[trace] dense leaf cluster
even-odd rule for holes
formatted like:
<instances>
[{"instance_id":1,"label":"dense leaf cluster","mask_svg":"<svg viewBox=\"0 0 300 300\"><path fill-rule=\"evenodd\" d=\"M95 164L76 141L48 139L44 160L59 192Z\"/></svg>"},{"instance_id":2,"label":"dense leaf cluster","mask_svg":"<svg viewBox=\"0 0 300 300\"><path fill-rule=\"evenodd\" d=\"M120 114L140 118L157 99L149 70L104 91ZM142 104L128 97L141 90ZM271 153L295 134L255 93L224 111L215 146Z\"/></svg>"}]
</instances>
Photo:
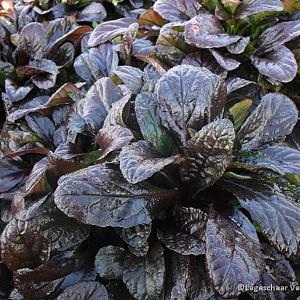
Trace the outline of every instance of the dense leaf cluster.
<instances>
[{"instance_id":1,"label":"dense leaf cluster","mask_svg":"<svg viewBox=\"0 0 300 300\"><path fill-rule=\"evenodd\" d=\"M87 0L45 1L1 0L0 5L0 221L0 299L176 300L225 299L296 299L300 292L289 287L297 284L300 253L300 137L299 126L300 4L295 0L136 0L91 1ZM285 291L266 290L262 291L241 290L241 286L288 286Z\"/></svg>"}]
</instances>

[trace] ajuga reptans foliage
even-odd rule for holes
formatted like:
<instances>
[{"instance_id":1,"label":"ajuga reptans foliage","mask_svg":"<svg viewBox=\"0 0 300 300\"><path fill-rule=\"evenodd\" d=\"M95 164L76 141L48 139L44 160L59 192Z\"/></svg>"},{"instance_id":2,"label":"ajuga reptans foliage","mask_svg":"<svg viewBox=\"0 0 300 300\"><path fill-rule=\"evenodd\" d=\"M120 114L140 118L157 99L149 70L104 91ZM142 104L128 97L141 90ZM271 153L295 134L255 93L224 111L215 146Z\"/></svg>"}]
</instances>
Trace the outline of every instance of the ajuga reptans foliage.
<instances>
[{"instance_id":1,"label":"ajuga reptans foliage","mask_svg":"<svg viewBox=\"0 0 300 300\"><path fill-rule=\"evenodd\" d=\"M118 0L94 2L89 0L45 1L2 0L0 4L0 213L0 299L36 300L44 299L135 300L297 299L300 292L290 286L298 286L300 249L300 128L298 111L300 98L300 4L295 0L144 0ZM285 290L252 290L260 286L287 286Z\"/></svg>"}]
</instances>

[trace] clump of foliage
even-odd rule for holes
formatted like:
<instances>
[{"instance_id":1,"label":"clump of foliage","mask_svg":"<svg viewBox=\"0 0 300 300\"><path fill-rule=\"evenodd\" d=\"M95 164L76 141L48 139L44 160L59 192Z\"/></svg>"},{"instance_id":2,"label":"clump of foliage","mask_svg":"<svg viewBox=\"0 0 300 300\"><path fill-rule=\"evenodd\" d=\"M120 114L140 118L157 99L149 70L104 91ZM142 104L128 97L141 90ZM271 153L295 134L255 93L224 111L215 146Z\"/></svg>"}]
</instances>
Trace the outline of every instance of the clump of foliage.
<instances>
[{"instance_id":1,"label":"clump of foliage","mask_svg":"<svg viewBox=\"0 0 300 300\"><path fill-rule=\"evenodd\" d=\"M0 299L11 299L191 300L208 299L296 299L300 292L289 287L297 284L300 252L300 206L299 202L300 168L300 135L298 122L300 43L300 5L295 0L229 0L85 1L18 1L2 0L0 12L0 79L1 99L0 128L0 234ZM259 286L288 286L286 291L240 289L241 285L248 287Z\"/></svg>"}]
</instances>

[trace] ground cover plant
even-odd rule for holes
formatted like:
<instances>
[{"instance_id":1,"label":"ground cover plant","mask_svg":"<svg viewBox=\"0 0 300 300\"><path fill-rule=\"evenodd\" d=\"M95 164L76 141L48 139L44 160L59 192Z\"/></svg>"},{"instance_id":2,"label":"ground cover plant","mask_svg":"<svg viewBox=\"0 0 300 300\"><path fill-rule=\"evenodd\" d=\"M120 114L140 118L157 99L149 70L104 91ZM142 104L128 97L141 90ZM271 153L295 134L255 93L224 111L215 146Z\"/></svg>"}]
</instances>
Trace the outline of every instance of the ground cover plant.
<instances>
[{"instance_id":1,"label":"ground cover plant","mask_svg":"<svg viewBox=\"0 0 300 300\"><path fill-rule=\"evenodd\" d=\"M300 141L299 122L300 4L295 0L188 0L126 1L118 0L94 2L88 0L44 1L2 0L0 7L0 131L0 299L7 299L195 300L206 299L295 299L299 296L300 216ZM283 290L255 290L250 287L273 286L287 287Z\"/></svg>"}]
</instances>

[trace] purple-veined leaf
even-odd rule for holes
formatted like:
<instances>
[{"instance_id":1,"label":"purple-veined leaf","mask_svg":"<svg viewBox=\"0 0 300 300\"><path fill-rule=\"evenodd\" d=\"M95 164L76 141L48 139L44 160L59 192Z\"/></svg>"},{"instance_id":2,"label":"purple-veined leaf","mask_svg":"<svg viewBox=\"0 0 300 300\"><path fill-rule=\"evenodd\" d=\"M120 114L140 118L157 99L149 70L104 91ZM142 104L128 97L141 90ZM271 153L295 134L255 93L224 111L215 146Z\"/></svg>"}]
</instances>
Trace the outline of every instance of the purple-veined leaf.
<instances>
[{"instance_id":1,"label":"purple-veined leaf","mask_svg":"<svg viewBox=\"0 0 300 300\"><path fill-rule=\"evenodd\" d=\"M160 155L155 149L151 143L146 141L138 141L128 146L124 146L120 154L120 168L125 179L129 182L133 184L144 181L149 178L154 174L160 171L165 167L175 161L177 157L175 156L165 158Z\"/></svg>"},{"instance_id":2,"label":"purple-veined leaf","mask_svg":"<svg viewBox=\"0 0 300 300\"><path fill-rule=\"evenodd\" d=\"M1 236L1 255L3 260L9 269L13 271L24 268L34 268L38 266L43 262L47 261L49 257L50 253L49 243L39 230L38 227L33 224L26 221L22 221L14 219L12 219L3 232Z\"/></svg>"},{"instance_id":3,"label":"purple-veined leaf","mask_svg":"<svg viewBox=\"0 0 300 300\"><path fill-rule=\"evenodd\" d=\"M286 83L292 81L296 77L298 66L293 52L284 46L278 46L276 49L261 56L257 56L255 52L251 57L251 60L253 64L258 70L261 74L267 76L272 80Z\"/></svg>"},{"instance_id":4,"label":"purple-veined leaf","mask_svg":"<svg viewBox=\"0 0 300 300\"><path fill-rule=\"evenodd\" d=\"M256 51L256 55L261 55L267 52L275 50L280 46L300 36L300 21L298 20L296 21L282 22L270 27L263 32L259 38L257 42L258 48Z\"/></svg>"},{"instance_id":5,"label":"purple-veined leaf","mask_svg":"<svg viewBox=\"0 0 300 300\"><path fill-rule=\"evenodd\" d=\"M91 34L88 42L88 46L89 48L96 47L118 36L123 35L126 31L129 25L136 22L136 19L132 18L120 18L120 19L104 22L98 25L95 29Z\"/></svg>"},{"instance_id":6,"label":"purple-veined leaf","mask_svg":"<svg viewBox=\"0 0 300 300\"><path fill-rule=\"evenodd\" d=\"M98 273L101 278L107 279L109 280L114 279L118 279L122 278L123 264L123 262L126 252L123 248L118 247L114 246L108 246L106 247L100 248L97 254L96 254L94 263L96 272Z\"/></svg>"},{"instance_id":7,"label":"purple-veined leaf","mask_svg":"<svg viewBox=\"0 0 300 300\"><path fill-rule=\"evenodd\" d=\"M193 191L196 192L204 189L212 185L223 175L231 160L235 137L234 127L231 121L227 119L220 119L205 126L188 141L184 151L184 159L181 166L181 177L184 182L193 182Z\"/></svg>"},{"instance_id":8,"label":"purple-veined leaf","mask_svg":"<svg viewBox=\"0 0 300 300\"><path fill-rule=\"evenodd\" d=\"M113 151L121 148L128 145L130 142L134 137L130 130L126 128L122 127L118 125L114 125L116 126L112 126L101 128L96 137L96 140L102 152L101 158L105 157L107 155Z\"/></svg>"},{"instance_id":9,"label":"purple-veined leaf","mask_svg":"<svg viewBox=\"0 0 300 300\"><path fill-rule=\"evenodd\" d=\"M155 2L154 7L153 7L156 12L165 19L171 21L185 21L197 15L202 11L202 7L200 3L196 0L185 1L185 0L159 0Z\"/></svg>"},{"instance_id":10,"label":"purple-veined leaf","mask_svg":"<svg viewBox=\"0 0 300 300\"><path fill-rule=\"evenodd\" d=\"M160 117L156 98L154 93L147 92L143 92L138 94L135 101L135 112L138 123L142 134L145 140L151 142L158 152L159 152L163 155L167 156L173 153L176 148L172 139L165 128L162 126L162 122Z\"/></svg>"},{"instance_id":11,"label":"purple-veined leaf","mask_svg":"<svg viewBox=\"0 0 300 300\"><path fill-rule=\"evenodd\" d=\"M266 237L279 251L284 253L288 257L299 254L299 245L300 235L299 228L300 220L299 216L300 208L299 204L294 201L286 195L283 194L276 185L271 185L255 182L257 181L238 182L228 181L226 180L222 186L227 189L235 195L239 201L242 207L250 213L252 220L259 224L262 232Z\"/></svg>"},{"instance_id":12,"label":"purple-veined leaf","mask_svg":"<svg viewBox=\"0 0 300 300\"><path fill-rule=\"evenodd\" d=\"M271 93L264 96L259 104L241 127L236 137L241 141L243 151L244 150L250 150L266 143L276 141L290 134L297 122L298 116L298 111L295 105L287 96L276 93Z\"/></svg>"},{"instance_id":13,"label":"purple-veined leaf","mask_svg":"<svg viewBox=\"0 0 300 300\"><path fill-rule=\"evenodd\" d=\"M237 9L235 13L236 17L241 18L239 19L244 19L248 17L259 13L270 12L283 11L283 5L281 1L279 0L244 0Z\"/></svg>"},{"instance_id":14,"label":"purple-veined leaf","mask_svg":"<svg viewBox=\"0 0 300 300\"><path fill-rule=\"evenodd\" d=\"M143 224L128 228L122 228L118 230L117 231L117 232L124 241L128 244L128 248L133 255L138 256L145 256L147 253L149 249L148 239L151 233L151 229L152 227L151 223L149 224Z\"/></svg>"},{"instance_id":15,"label":"purple-veined leaf","mask_svg":"<svg viewBox=\"0 0 300 300\"><path fill-rule=\"evenodd\" d=\"M239 36L232 36L226 33L221 24L219 20L215 16L206 13L202 13L188 21L185 26L185 39L188 44L195 45L200 48L217 48L224 47L230 45L239 41L241 37Z\"/></svg>"},{"instance_id":16,"label":"purple-veined leaf","mask_svg":"<svg viewBox=\"0 0 300 300\"><path fill-rule=\"evenodd\" d=\"M210 52L222 68L226 70L227 71L231 71L237 69L240 65L241 63L234 59L233 58L222 55L221 53L216 50L212 49L210 49Z\"/></svg>"},{"instance_id":17,"label":"purple-veined leaf","mask_svg":"<svg viewBox=\"0 0 300 300\"><path fill-rule=\"evenodd\" d=\"M111 44L107 43L94 48L88 50L77 57L74 62L74 67L77 74L84 80L88 82L92 82L102 77L112 76L114 70L117 66L119 62L118 55Z\"/></svg>"},{"instance_id":18,"label":"purple-veined leaf","mask_svg":"<svg viewBox=\"0 0 300 300\"><path fill-rule=\"evenodd\" d=\"M162 123L166 127L172 131L177 135L183 145L186 145L188 138L188 129L192 129L199 130L205 123L210 121L218 115L222 109L224 104L226 93L225 86L221 78L217 75L213 74L208 70L204 68L200 69L192 66L182 65L171 69L157 82L157 102Z\"/></svg>"},{"instance_id":19,"label":"purple-veined leaf","mask_svg":"<svg viewBox=\"0 0 300 300\"><path fill-rule=\"evenodd\" d=\"M98 282L95 282L83 281L68 287L57 297L57 300L77 299L80 300L109 300L108 294L104 286Z\"/></svg>"},{"instance_id":20,"label":"purple-veined leaf","mask_svg":"<svg viewBox=\"0 0 300 300\"><path fill-rule=\"evenodd\" d=\"M215 290L222 296L227 298L240 296L241 292L238 285L242 284L248 286L253 286L260 278L260 274L263 267L263 260L259 242L255 240L250 239L247 232L242 231L240 227L215 211L212 211L207 222L206 237L206 244L207 248L206 252L207 266L211 280Z\"/></svg>"},{"instance_id":21,"label":"purple-veined leaf","mask_svg":"<svg viewBox=\"0 0 300 300\"><path fill-rule=\"evenodd\" d=\"M136 257L131 254L126 255L124 260L123 273L123 281L126 285L128 289L133 297L139 300L150 299L156 300L160 299L161 294L163 289L164 278L165 272L165 265L164 252L163 248L159 243L155 243L151 248L148 253L145 257Z\"/></svg>"},{"instance_id":22,"label":"purple-veined leaf","mask_svg":"<svg viewBox=\"0 0 300 300\"><path fill-rule=\"evenodd\" d=\"M59 209L69 216L81 222L102 227L110 226L127 228L141 224L149 224L151 221L151 213L160 204L160 200L166 201L179 195L177 191L161 189L146 183L135 184L130 184L122 177L120 173L105 166L97 165L61 177L58 183L58 187L55 192L55 202Z\"/></svg>"},{"instance_id":23,"label":"purple-veined leaf","mask_svg":"<svg viewBox=\"0 0 300 300\"><path fill-rule=\"evenodd\" d=\"M120 66L115 68L114 73L116 75L121 79L124 84L131 92L136 93L141 89L143 82L143 73L140 69L129 66Z\"/></svg>"},{"instance_id":24,"label":"purple-veined leaf","mask_svg":"<svg viewBox=\"0 0 300 300\"><path fill-rule=\"evenodd\" d=\"M90 125L93 130L97 132L102 126L107 115L111 108L112 104L118 100L121 95L121 91L113 82L110 78L102 78L97 80L89 90L86 95L77 105L77 110L79 115Z\"/></svg>"},{"instance_id":25,"label":"purple-veined leaf","mask_svg":"<svg viewBox=\"0 0 300 300\"><path fill-rule=\"evenodd\" d=\"M18 66L26 65L32 59L43 59L44 52L46 45L46 39L45 32L44 28L42 24L35 22L33 22L23 27L22 31L21 31L15 56L16 58L16 62Z\"/></svg>"}]
</instances>

